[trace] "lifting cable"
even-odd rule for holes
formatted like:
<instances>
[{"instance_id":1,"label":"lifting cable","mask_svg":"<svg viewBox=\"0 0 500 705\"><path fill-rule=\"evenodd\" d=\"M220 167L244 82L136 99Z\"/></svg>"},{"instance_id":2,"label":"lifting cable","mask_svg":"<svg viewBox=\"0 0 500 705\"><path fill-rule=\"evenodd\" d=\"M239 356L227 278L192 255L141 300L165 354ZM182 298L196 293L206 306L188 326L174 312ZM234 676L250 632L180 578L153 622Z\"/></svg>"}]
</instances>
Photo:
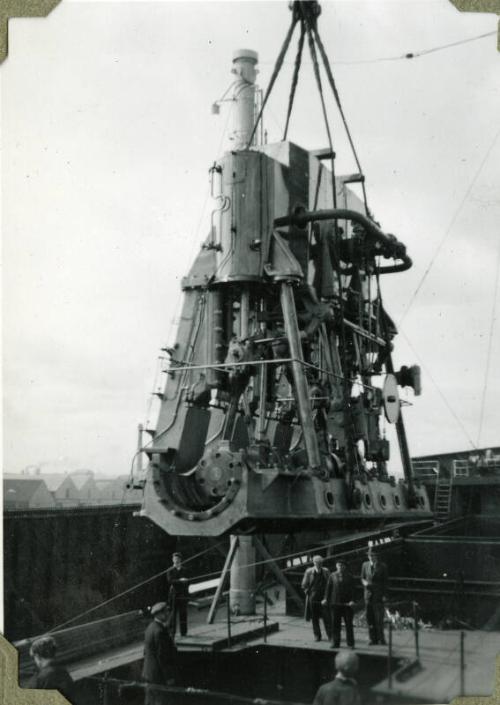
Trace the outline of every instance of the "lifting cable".
<instances>
[{"instance_id":1,"label":"lifting cable","mask_svg":"<svg viewBox=\"0 0 500 705\"><path fill-rule=\"evenodd\" d=\"M477 438L477 445L479 445L482 431L484 415L488 380L491 362L491 358L494 326L496 318L496 308L498 301L498 296L500 273L500 242L498 248L494 289L492 310L487 351L487 359L485 371L485 375L481 401L479 426Z\"/></svg>"},{"instance_id":2,"label":"lifting cable","mask_svg":"<svg viewBox=\"0 0 500 705\"><path fill-rule=\"evenodd\" d=\"M319 90L331 154L332 166L333 196L334 207L336 207L336 187L333 161L335 157L322 87L316 47L320 53L329 83L333 93L359 173L366 215L369 216L365 184L365 180L358 155L353 140L341 102L339 94L325 49L317 28L317 18L321 11L319 3L314 0L295 0L292 7L292 21L284 42L277 59L263 101L247 144L246 149L250 148L269 97L283 63L295 29L296 24L300 21L301 29L290 92L283 140L286 139L301 65L304 37L307 32L309 46L316 80Z\"/></svg>"},{"instance_id":3,"label":"lifting cable","mask_svg":"<svg viewBox=\"0 0 500 705\"><path fill-rule=\"evenodd\" d=\"M305 36L305 29L303 24L301 24L301 30L294 68L287 112L283 137L282 141L286 141L290 119L298 81L298 77L301 65L302 55Z\"/></svg>"},{"instance_id":4,"label":"lifting cable","mask_svg":"<svg viewBox=\"0 0 500 705\"><path fill-rule=\"evenodd\" d=\"M168 568L167 568L137 584L89 609L62 623L49 630L46 634L50 634L59 630L64 627L97 610L127 594L166 574ZM183 561L184 564L188 563L216 548L223 545L223 540L217 544L211 546Z\"/></svg>"},{"instance_id":5,"label":"lifting cable","mask_svg":"<svg viewBox=\"0 0 500 705\"><path fill-rule=\"evenodd\" d=\"M436 390L449 411L460 427L472 448L476 450L476 445L470 436L461 420L455 412L429 370L423 362L421 357L409 339L404 330L400 328L399 331L403 336L407 343L419 360L423 369L433 384Z\"/></svg>"},{"instance_id":6,"label":"lifting cable","mask_svg":"<svg viewBox=\"0 0 500 705\"><path fill-rule=\"evenodd\" d=\"M293 12L292 21L276 61L263 101L246 147L246 150L250 148L267 102L275 82L283 64L285 56L289 46L296 25L298 21L298 16L296 12Z\"/></svg>"},{"instance_id":7,"label":"lifting cable","mask_svg":"<svg viewBox=\"0 0 500 705\"><path fill-rule=\"evenodd\" d=\"M323 44L316 27L313 28L315 36L323 61L325 69L344 126L359 173L361 177L361 183L366 215L369 215L364 177L363 172L351 134L347 122L340 99L328 58Z\"/></svg>"},{"instance_id":8,"label":"lifting cable","mask_svg":"<svg viewBox=\"0 0 500 705\"><path fill-rule=\"evenodd\" d=\"M334 162L335 156L333 148L333 144L322 86L321 78L313 32L313 28L315 28L318 12L316 13L307 6L307 10L304 9L304 3L300 1L299 6L302 16L302 21L306 28L308 39L309 48L313 65L314 73L320 97L323 114L330 152L332 176L332 192L333 208L337 208L336 186ZM337 232L337 226L335 223L335 229Z\"/></svg>"},{"instance_id":9,"label":"lifting cable","mask_svg":"<svg viewBox=\"0 0 500 705\"><path fill-rule=\"evenodd\" d=\"M483 158L457 209L454 213L448 226L442 238L434 252L415 290L412 295L408 304L403 312L398 324L400 326L406 317L422 287L438 255L450 233L481 172L500 134L500 127L496 133Z\"/></svg>"},{"instance_id":10,"label":"lifting cable","mask_svg":"<svg viewBox=\"0 0 500 705\"><path fill-rule=\"evenodd\" d=\"M168 568L153 575L137 584L91 608L56 626L51 629L45 634L51 634L89 614L101 608L166 574ZM322 544L312 547L306 547L302 550L266 559L256 561L240 566L243 568L249 568L287 559L291 559L295 557L308 556L320 550L324 550L339 545L334 542L329 544ZM187 559L183 560L183 564L187 564L212 550L222 546L226 542L220 541L219 543L212 545ZM190 577L190 581L203 581L212 578L221 577L221 570ZM364 548L357 548L342 552L344 556L366 550ZM365 532L364 537L369 541L371 534ZM297 566L288 566L284 569L292 568Z\"/></svg>"}]
</instances>

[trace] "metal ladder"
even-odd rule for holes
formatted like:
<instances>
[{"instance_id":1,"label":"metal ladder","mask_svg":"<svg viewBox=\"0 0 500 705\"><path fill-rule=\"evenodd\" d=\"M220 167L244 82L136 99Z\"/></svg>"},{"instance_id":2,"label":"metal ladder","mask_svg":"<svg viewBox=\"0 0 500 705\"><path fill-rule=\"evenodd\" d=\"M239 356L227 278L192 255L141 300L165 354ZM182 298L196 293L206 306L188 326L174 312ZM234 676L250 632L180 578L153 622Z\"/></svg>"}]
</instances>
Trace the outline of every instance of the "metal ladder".
<instances>
[{"instance_id":1,"label":"metal ladder","mask_svg":"<svg viewBox=\"0 0 500 705\"><path fill-rule=\"evenodd\" d=\"M451 507L452 489L453 480L451 474L449 476L445 476L442 472L439 472L437 477L434 501L434 511L436 518L440 521L446 521L449 517Z\"/></svg>"}]
</instances>

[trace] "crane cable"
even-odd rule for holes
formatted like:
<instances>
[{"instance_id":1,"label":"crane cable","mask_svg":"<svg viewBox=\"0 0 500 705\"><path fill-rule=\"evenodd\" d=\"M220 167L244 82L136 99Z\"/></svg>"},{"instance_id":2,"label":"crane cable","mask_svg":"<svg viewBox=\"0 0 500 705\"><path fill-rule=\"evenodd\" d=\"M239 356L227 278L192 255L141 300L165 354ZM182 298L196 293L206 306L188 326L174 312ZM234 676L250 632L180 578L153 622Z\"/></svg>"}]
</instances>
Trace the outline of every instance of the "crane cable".
<instances>
[{"instance_id":1,"label":"crane cable","mask_svg":"<svg viewBox=\"0 0 500 705\"><path fill-rule=\"evenodd\" d=\"M246 147L247 151L251 147L257 128L262 118L263 112L275 82L280 71L294 31L299 18L295 10L292 17L292 21L276 61L272 74L257 117L256 119Z\"/></svg>"},{"instance_id":2,"label":"crane cable","mask_svg":"<svg viewBox=\"0 0 500 705\"><path fill-rule=\"evenodd\" d=\"M286 141L290 119L298 81L298 77L301 65L302 55L305 36L305 29L303 24L301 24L301 31L299 39L297 53L295 62L290 94L283 137L282 141Z\"/></svg>"},{"instance_id":3,"label":"crane cable","mask_svg":"<svg viewBox=\"0 0 500 705\"><path fill-rule=\"evenodd\" d=\"M487 389L491 361L493 334L496 317L496 309L498 301L497 292L498 294L500 275L500 243L499 241L498 249L494 289L492 310L487 351L487 358L480 410L480 416L477 440L477 445L479 445L483 424Z\"/></svg>"},{"instance_id":4,"label":"crane cable","mask_svg":"<svg viewBox=\"0 0 500 705\"><path fill-rule=\"evenodd\" d=\"M363 171L360 162L353 140L341 102L340 97L333 75L329 61L321 39L316 26L313 26L314 35L323 60L324 67L340 114L359 173L362 178L361 183L366 215L369 216L369 212L367 202L367 198Z\"/></svg>"},{"instance_id":5,"label":"crane cable","mask_svg":"<svg viewBox=\"0 0 500 705\"><path fill-rule=\"evenodd\" d=\"M500 127L496 133L483 158L458 207L454 213L446 230L431 258L428 265L423 274L404 311L398 323L401 326L421 289L438 255L441 250L453 227L480 174L500 134Z\"/></svg>"},{"instance_id":6,"label":"crane cable","mask_svg":"<svg viewBox=\"0 0 500 705\"><path fill-rule=\"evenodd\" d=\"M295 0L292 7L292 21L277 59L263 101L247 144L246 149L251 147L258 126L269 97L283 63L295 29L296 24L300 21L301 27L301 33L292 81L285 127L285 138L287 134L301 62L303 42L303 34L307 32L310 51L326 124L332 157L332 176L334 177L333 165L334 155L329 124L327 117L316 50L316 46L321 56L328 80L334 96L359 173L366 215L369 216L364 176L359 159L343 108L327 54L317 28L317 18L321 11L318 1L311 1ZM335 180L333 177L334 205L336 200Z\"/></svg>"}]
</instances>

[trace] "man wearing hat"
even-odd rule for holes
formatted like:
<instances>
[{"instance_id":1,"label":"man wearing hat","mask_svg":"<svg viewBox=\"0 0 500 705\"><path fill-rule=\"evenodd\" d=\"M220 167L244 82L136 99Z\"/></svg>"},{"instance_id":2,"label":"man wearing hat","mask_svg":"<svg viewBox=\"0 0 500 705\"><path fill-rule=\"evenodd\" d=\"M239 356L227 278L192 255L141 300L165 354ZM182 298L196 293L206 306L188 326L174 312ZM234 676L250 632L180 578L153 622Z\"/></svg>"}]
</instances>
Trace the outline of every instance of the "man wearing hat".
<instances>
[{"instance_id":1,"label":"man wearing hat","mask_svg":"<svg viewBox=\"0 0 500 705\"><path fill-rule=\"evenodd\" d=\"M323 558L319 555L313 556L313 567L306 569L302 582L302 588L306 595L306 620L311 619L315 641L321 641L321 634L320 619L323 618L326 634L330 633L329 615L323 607L322 603L329 575L329 570L323 567Z\"/></svg>"},{"instance_id":2,"label":"man wearing hat","mask_svg":"<svg viewBox=\"0 0 500 705\"><path fill-rule=\"evenodd\" d=\"M189 585L188 576L186 571L182 564L182 556L178 551L171 556L173 564L166 572L169 590L168 595L168 603L172 614L171 627L173 637L175 634L177 626L177 621L179 621L180 635L184 637L187 633L187 619L188 589Z\"/></svg>"},{"instance_id":3,"label":"man wearing hat","mask_svg":"<svg viewBox=\"0 0 500 705\"><path fill-rule=\"evenodd\" d=\"M353 611L354 601L354 581L343 559L336 560L336 571L330 574L326 587L324 599L322 604L330 611L332 628L332 648L339 648L341 640L341 629L342 619L344 620L346 632L346 642L348 647L354 649Z\"/></svg>"},{"instance_id":4,"label":"man wearing hat","mask_svg":"<svg viewBox=\"0 0 500 705\"><path fill-rule=\"evenodd\" d=\"M336 676L333 680L321 686L317 692L314 700L313 705L361 705L361 701L357 683L353 677L359 669L359 660L357 655L351 651L339 651L335 659Z\"/></svg>"},{"instance_id":5,"label":"man wearing hat","mask_svg":"<svg viewBox=\"0 0 500 705\"><path fill-rule=\"evenodd\" d=\"M149 625L145 633L144 662L142 676L144 681L150 684L163 685L170 685L174 684L177 653L176 647L168 629L169 614L166 602L155 603L151 609L153 620ZM147 687L145 705L161 705L165 700L164 696L161 691Z\"/></svg>"},{"instance_id":6,"label":"man wearing hat","mask_svg":"<svg viewBox=\"0 0 500 705\"><path fill-rule=\"evenodd\" d=\"M384 627L384 605L386 597L388 576L387 567L384 563L380 561L377 549L371 546L368 551L368 560L362 564L361 575L361 581L364 588L364 596L366 612L366 617L369 633L369 645L373 645L380 644L385 645Z\"/></svg>"}]
</instances>

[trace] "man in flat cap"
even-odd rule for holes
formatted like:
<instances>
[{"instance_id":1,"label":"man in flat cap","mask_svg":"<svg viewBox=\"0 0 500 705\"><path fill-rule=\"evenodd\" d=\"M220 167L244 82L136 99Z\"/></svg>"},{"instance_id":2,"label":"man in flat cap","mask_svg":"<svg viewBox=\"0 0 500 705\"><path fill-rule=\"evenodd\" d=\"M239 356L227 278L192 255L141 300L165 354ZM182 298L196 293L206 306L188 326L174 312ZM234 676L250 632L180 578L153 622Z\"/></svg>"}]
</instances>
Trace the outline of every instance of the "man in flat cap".
<instances>
[{"instance_id":1,"label":"man in flat cap","mask_svg":"<svg viewBox=\"0 0 500 705\"><path fill-rule=\"evenodd\" d=\"M188 592L189 582L187 571L182 564L182 556L178 551L172 555L172 565L166 572L169 590L168 595L168 601L169 607L172 613L171 625L172 635L175 636L177 625L177 621L179 621L180 635L184 637L187 633L187 608L189 596Z\"/></svg>"},{"instance_id":2,"label":"man in flat cap","mask_svg":"<svg viewBox=\"0 0 500 705\"><path fill-rule=\"evenodd\" d=\"M175 675L177 652L175 645L168 628L169 617L168 608L165 602L155 603L151 610L152 621L145 632L144 661L142 676L144 681L152 685L172 685L175 680ZM146 690L145 705L162 705L165 701L165 694L149 686Z\"/></svg>"},{"instance_id":3,"label":"man in flat cap","mask_svg":"<svg viewBox=\"0 0 500 705\"><path fill-rule=\"evenodd\" d=\"M379 555L376 547L370 547L368 551L368 560L362 564L361 575L361 581L364 588L364 596L366 612L366 617L369 633L369 645L386 644L384 633L384 616L388 577L387 566L383 562L379 560Z\"/></svg>"},{"instance_id":4,"label":"man in flat cap","mask_svg":"<svg viewBox=\"0 0 500 705\"><path fill-rule=\"evenodd\" d=\"M319 555L315 555L312 560L314 565L306 570L302 582L302 588L306 595L306 621L310 618L312 622L313 632L316 641L320 641L322 637L321 633L320 620L322 617L324 623L326 634L330 636L330 630L329 615L322 604L329 575L329 570L323 566L323 558Z\"/></svg>"}]
</instances>

